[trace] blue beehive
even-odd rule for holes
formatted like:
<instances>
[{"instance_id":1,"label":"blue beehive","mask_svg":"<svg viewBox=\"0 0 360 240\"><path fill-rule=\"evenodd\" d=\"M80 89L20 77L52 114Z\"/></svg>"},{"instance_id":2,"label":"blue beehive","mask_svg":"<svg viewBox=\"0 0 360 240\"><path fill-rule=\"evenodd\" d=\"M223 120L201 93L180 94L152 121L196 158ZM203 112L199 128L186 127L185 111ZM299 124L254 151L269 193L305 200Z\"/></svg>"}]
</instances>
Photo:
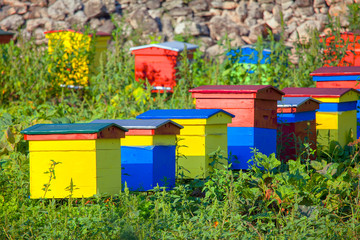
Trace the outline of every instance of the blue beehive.
<instances>
[{"instance_id":1,"label":"blue beehive","mask_svg":"<svg viewBox=\"0 0 360 240\"><path fill-rule=\"evenodd\" d=\"M125 186L125 182L130 191L147 191L152 189L157 186L172 189L175 185L175 151L176 135L180 133L182 126L170 120L165 119L157 120L110 120L96 120L92 122L113 123L129 129L124 139L121 140L122 176L122 185Z\"/></svg>"},{"instance_id":2,"label":"blue beehive","mask_svg":"<svg viewBox=\"0 0 360 240\"><path fill-rule=\"evenodd\" d=\"M252 64L258 64L259 60L259 54L257 50L256 51L256 46L252 45L245 45L241 47L241 49L232 50L227 53L227 55L231 57L231 58L234 62ZM260 64L269 64L270 60L271 50L267 48L264 48L262 52L263 56L261 60L260 59Z\"/></svg>"}]
</instances>

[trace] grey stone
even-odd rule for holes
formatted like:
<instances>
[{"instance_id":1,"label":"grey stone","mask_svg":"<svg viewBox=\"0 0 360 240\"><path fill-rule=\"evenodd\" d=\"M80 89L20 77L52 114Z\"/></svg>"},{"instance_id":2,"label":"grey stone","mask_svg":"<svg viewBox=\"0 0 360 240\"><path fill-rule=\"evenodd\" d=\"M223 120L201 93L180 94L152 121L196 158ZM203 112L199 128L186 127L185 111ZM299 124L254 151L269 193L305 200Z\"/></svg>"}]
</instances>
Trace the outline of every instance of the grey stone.
<instances>
[{"instance_id":1,"label":"grey stone","mask_svg":"<svg viewBox=\"0 0 360 240\"><path fill-rule=\"evenodd\" d=\"M296 0L295 3L298 7L307 7L312 6L312 4L313 0Z\"/></svg>"},{"instance_id":2,"label":"grey stone","mask_svg":"<svg viewBox=\"0 0 360 240\"><path fill-rule=\"evenodd\" d=\"M246 4L243 0L242 3L241 1L235 11L235 12L238 16L241 22L242 22L246 19L247 15L247 11Z\"/></svg>"},{"instance_id":3,"label":"grey stone","mask_svg":"<svg viewBox=\"0 0 360 240\"><path fill-rule=\"evenodd\" d=\"M69 13L67 9L62 0L58 0L48 8L48 14L52 19L57 20L63 20L65 19L65 15Z\"/></svg>"},{"instance_id":4,"label":"grey stone","mask_svg":"<svg viewBox=\"0 0 360 240\"><path fill-rule=\"evenodd\" d=\"M313 6L318 8L319 7L325 7L326 5L326 4L325 0L314 0Z\"/></svg>"},{"instance_id":5,"label":"grey stone","mask_svg":"<svg viewBox=\"0 0 360 240\"><path fill-rule=\"evenodd\" d=\"M216 58L218 60L222 61L224 59L224 55L223 54L225 51L224 47L221 46L217 44L213 45L206 49L205 54L206 57L212 58Z\"/></svg>"},{"instance_id":6,"label":"grey stone","mask_svg":"<svg viewBox=\"0 0 360 240\"><path fill-rule=\"evenodd\" d=\"M48 4L47 0L30 0L33 5L33 6L46 7L48 6Z\"/></svg>"},{"instance_id":7,"label":"grey stone","mask_svg":"<svg viewBox=\"0 0 360 240\"><path fill-rule=\"evenodd\" d=\"M209 5L207 1L205 0L194 0L189 3L189 7L195 12L207 11L209 9Z\"/></svg>"},{"instance_id":8,"label":"grey stone","mask_svg":"<svg viewBox=\"0 0 360 240\"><path fill-rule=\"evenodd\" d=\"M67 9L67 13L71 14L70 15L74 14L74 12L81 9L82 5L81 0L62 0L66 9Z\"/></svg>"},{"instance_id":9,"label":"grey stone","mask_svg":"<svg viewBox=\"0 0 360 240\"><path fill-rule=\"evenodd\" d=\"M237 35L247 35L249 30L245 27L241 27L232 21L225 17L216 16L211 19L211 20L209 24L210 34L211 37L216 40L220 40L225 35L233 32Z\"/></svg>"},{"instance_id":10,"label":"grey stone","mask_svg":"<svg viewBox=\"0 0 360 240\"><path fill-rule=\"evenodd\" d=\"M276 21L280 23L281 21L281 17L280 15L282 11L279 5L277 5L273 8L272 12L274 17L275 17Z\"/></svg>"},{"instance_id":11,"label":"grey stone","mask_svg":"<svg viewBox=\"0 0 360 240\"><path fill-rule=\"evenodd\" d=\"M224 3L220 0L215 0L210 2L211 7L216 8L222 8L223 4Z\"/></svg>"},{"instance_id":12,"label":"grey stone","mask_svg":"<svg viewBox=\"0 0 360 240\"><path fill-rule=\"evenodd\" d=\"M266 3L264 4L271 3L275 3L275 1L273 0L259 0L258 2L261 4Z\"/></svg>"},{"instance_id":13,"label":"grey stone","mask_svg":"<svg viewBox=\"0 0 360 240\"><path fill-rule=\"evenodd\" d=\"M236 8L237 7L237 3L236 3L232 1L224 1L226 2L222 2L222 7L221 7L222 9L231 10Z\"/></svg>"},{"instance_id":14,"label":"grey stone","mask_svg":"<svg viewBox=\"0 0 360 240\"><path fill-rule=\"evenodd\" d=\"M290 8L284 11L283 12L283 17L284 21L287 21L292 18L293 14L293 10Z\"/></svg>"},{"instance_id":15,"label":"grey stone","mask_svg":"<svg viewBox=\"0 0 360 240\"><path fill-rule=\"evenodd\" d=\"M209 29L205 24L201 24L189 21L185 22L182 22L176 25L175 29L174 30L175 34L185 34L185 35L189 34L193 36L197 36L202 35L208 36L209 34Z\"/></svg>"},{"instance_id":16,"label":"grey stone","mask_svg":"<svg viewBox=\"0 0 360 240\"><path fill-rule=\"evenodd\" d=\"M299 35L300 40L303 41L308 41L309 37L310 37L309 34L311 30L311 29L315 29L320 30L321 26L321 25L319 21L310 20L303 23L299 26L298 26L296 30Z\"/></svg>"},{"instance_id":17,"label":"grey stone","mask_svg":"<svg viewBox=\"0 0 360 240\"><path fill-rule=\"evenodd\" d=\"M159 31L158 23L152 18L146 10L146 8L138 8L138 9L129 14L128 20L130 24L134 29L139 29L140 27L144 34L155 33Z\"/></svg>"},{"instance_id":18,"label":"grey stone","mask_svg":"<svg viewBox=\"0 0 360 240\"><path fill-rule=\"evenodd\" d=\"M261 8L265 11L272 12L272 10L275 5L270 3L264 3L266 4L261 4Z\"/></svg>"},{"instance_id":19,"label":"grey stone","mask_svg":"<svg viewBox=\"0 0 360 240\"><path fill-rule=\"evenodd\" d=\"M250 2L248 5L248 18L259 19L263 17L263 10L261 9L259 4L255 2Z\"/></svg>"},{"instance_id":20,"label":"grey stone","mask_svg":"<svg viewBox=\"0 0 360 240\"><path fill-rule=\"evenodd\" d=\"M252 42L256 42L259 36L261 36L266 37L268 33L267 29L266 24L256 24L258 25L251 26L250 29L249 38Z\"/></svg>"},{"instance_id":21,"label":"grey stone","mask_svg":"<svg viewBox=\"0 0 360 240\"><path fill-rule=\"evenodd\" d=\"M101 0L90 0L84 4L84 11L85 15L89 18L97 17L101 15L102 14L102 10L104 6Z\"/></svg>"},{"instance_id":22,"label":"grey stone","mask_svg":"<svg viewBox=\"0 0 360 240\"><path fill-rule=\"evenodd\" d=\"M253 26L257 24L257 23L256 19L252 18L246 18L244 22L246 25L250 27L251 26Z\"/></svg>"},{"instance_id":23,"label":"grey stone","mask_svg":"<svg viewBox=\"0 0 360 240\"><path fill-rule=\"evenodd\" d=\"M263 19L266 21L271 20L269 19L273 18L273 14L267 11L264 11L263 15Z\"/></svg>"},{"instance_id":24,"label":"grey stone","mask_svg":"<svg viewBox=\"0 0 360 240\"><path fill-rule=\"evenodd\" d=\"M192 14L192 12L191 8L187 7L184 7L180 8L173 8L173 9L169 11L169 14L174 17L184 16L188 16Z\"/></svg>"},{"instance_id":25,"label":"grey stone","mask_svg":"<svg viewBox=\"0 0 360 240\"><path fill-rule=\"evenodd\" d=\"M149 15L154 19L159 18L157 19L161 19L162 15L163 15L164 9L160 8L158 9L154 9L148 10Z\"/></svg>"},{"instance_id":26,"label":"grey stone","mask_svg":"<svg viewBox=\"0 0 360 240\"><path fill-rule=\"evenodd\" d=\"M312 6L308 7L297 8L296 13L299 16L310 16L314 14L314 10Z\"/></svg>"},{"instance_id":27,"label":"grey stone","mask_svg":"<svg viewBox=\"0 0 360 240\"><path fill-rule=\"evenodd\" d=\"M108 14L116 12L116 1L114 0L102 0L105 7L105 9L104 9L107 14L108 12Z\"/></svg>"},{"instance_id":28,"label":"grey stone","mask_svg":"<svg viewBox=\"0 0 360 240\"><path fill-rule=\"evenodd\" d=\"M170 0L172 1L167 1L162 4L162 7L167 10L170 10L175 8L179 8L183 7L183 0Z\"/></svg>"},{"instance_id":29,"label":"grey stone","mask_svg":"<svg viewBox=\"0 0 360 240\"><path fill-rule=\"evenodd\" d=\"M58 29L60 30L69 29L70 27L69 23L68 23L64 21L54 21L53 24L53 29Z\"/></svg>"},{"instance_id":30,"label":"grey stone","mask_svg":"<svg viewBox=\"0 0 360 240\"><path fill-rule=\"evenodd\" d=\"M30 6L28 13L25 15L24 16L25 19L29 19L49 17L47 8L43 7L36 6L32 6L31 8Z\"/></svg>"},{"instance_id":31,"label":"grey stone","mask_svg":"<svg viewBox=\"0 0 360 240\"><path fill-rule=\"evenodd\" d=\"M161 1L159 0L148 0L150 1L146 1L146 4L147 8L152 9L156 9L160 7L161 5Z\"/></svg>"},{"instance_id":32,"label":"grey stone","mask_svg":"<svg viewBox=\"0 0 360 240\"><path fill-rule=\"evenodd\" d=\"M294 4L293 1L286 1L288 2L283 2L281 5L282 9L284 10L288 9Z\"/></svg>"},{"instance_id":33,"label":"grey stone","mask_svg":"<svg viewBox=\"0 0 360 240\"><path fill-rule=\"evenodd\" d=\"M172 18L167 14L166 14L162 17L161 21L162 27L162 32L168 37L173 37L174 35L174 29L172 23Z\"/></svg>"},{"instance_id":34,"label":"grey stone","mask_svg":"<svg viewBox=\"0 0 360 240\"><path fill-rule=\"evenodd\" d=\"M109 33L110 35L115 27L111 20L105 20L105 21L101 26L96 29L97 31L102 32Z\"/></svg>"},{"instance_id":35,"label":"grey stone","mask_svg":"<svg viewBox=\"0 0 360 240\"><path fill-rule=\"evenodd\" d=\"M25 21L24 20L20 15L14 14L16 15L12 15L5 18L0 22L0 28L7 30L18 30L19 27L23 25Z\"/></svg>"},{"instance_id":36,"label":"grey stone","mask_svg":"<svg viewBox=\"0 0 360 240\"><path fill-rule=\"evenodd\" d=\"M96 30L101 24L100 20L97 18L93 18L91 19L89 24L91 29Z\"/></svg>"},{"instance_id":37,"label":"grey stone","mask_svg":"<svg viewBox=\"0 0 360 240\"><path fill-rule=\"evenodd\" d=\"M267 21L266 22L267 25L273 30L277 29L281 26L279 22L274 18L276 17L273 17Z\"/></svg>"},{"instance_id":38,"label":"grey stone","mask_svg":"<svg viewBox=\"0 0 360 240\"><path fill-rule=\"evenodd\" d=\"M34 36L36 40L41 40L45 38L45 34L43 33L46 31L42 28L36 28L33 32L33 36Z\"/></svg>"},{"instance_id":39,"label":"grey stone","mask_svg":"<svg viewBox=\"0 0 360 240\"><path fill-rule=\"evenodd\" d=\"M31 19L26 22L26 29L28 32L32 32L37 28L42 27L40 28L51 29L52 25L52 20L48 18L38 18L36 19Z\"/></svg>"},{"instance_id":40,"label":"grey stone","mask_svg":"<svg viewBox=\"0 0 360 240\"><path fill-rule=\"evenodd\" d=\"M77 12L73 15L67 18L66 21L69 22L70 25L78 25L82 26L87 22L88 18L83 11L79 11Z\"/></svg>"}]
</instances>

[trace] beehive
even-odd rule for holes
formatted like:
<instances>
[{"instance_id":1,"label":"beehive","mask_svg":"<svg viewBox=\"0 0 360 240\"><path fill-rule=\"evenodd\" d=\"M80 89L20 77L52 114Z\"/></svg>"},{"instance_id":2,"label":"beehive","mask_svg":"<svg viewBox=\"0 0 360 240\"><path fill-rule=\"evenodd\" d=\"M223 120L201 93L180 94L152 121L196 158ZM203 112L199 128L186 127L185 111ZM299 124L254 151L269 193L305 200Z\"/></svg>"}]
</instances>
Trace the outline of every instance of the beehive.
<instances>
[{"instance_id":1,"label":"beehive","mask_svg":"<svg viewBox=\"0 0 360 240\"><path fill-rule=\"evenodd\" d=\"M146 45L130 48L131 53L135 56L135 78L137 81L142 80L147 80L155 92L158 91L162 92L167 91L172 92L175 85L176 87L176 75L178 64L179 66L181 53L185 50L187 51L187 57L190 61L193 57L193 53L198 47L197 45L175 41L168 42Z\"/></svg>"},{"instance_id":2,"label":"beehive","mask_svg":"<svg viewBox=\"0 0 360 240\"><path fill-rule=\"evenodd\" d=\"M126 129L114 124L104 123L89 123L85 124L38 124L23 130L25 140L29 140L30 164L30 198L65 198L70 196L75 198L90 197L99 193L118 194L121 190L121 168L120 143L119 139L125 136Z\"/></svg>"},{"instance_id":3,"label":"beehive","mask_svg":"<svg viewBox=\"0 0 360 240\"><path fill-rule=\"evenodd\" d=\"M356 89L349 88L283 88L286 97L311 97L322 102L316 114L317 132L317 140L319 144L326 146L331 142L338 143L342 146L355 139L357 134L356 117L356 102L359 97L359 93Z\"/></svg>"},{"instance_id":4,"label":"beehive","mask_svg":"<svg viewBox=\"0 0 360 240\"><path fill-rule=\"evenodd\" d=\"M316 88L349 88L360 89L359 81L360 79L360 67L354 66L349 67L323 67L316 70L310 74L313 78L316 83ZM360 138L360 114L359 110L360 106L360 102L358 99L357 104L357 138ZM360 62L360 56L359 59Z\"/></svg>"},{"instance_id":5,"label":"beehive","mask_svg":"<svg viewBox=\"0 0 360 240\"><path fill-rule=\"evenodd\" d=\"M57 76L61 85L62 86L66 86L70 88L77 88L89 85L88 84L89 64L88 54L90 50L91 39L92 35L87 35L70 29L68 30L54 30L45 32L45 36L49 39L48 46L49 53L54 53L55 48L64 48L65 53L61 61L56 63L57 69ZM97 32L94 38L95 50L94 62L91 65L91 69L96 70L100 63L101 59L104 61L106 56L104 54L107 49L108 42L111 38L111 35L103 32Z\"/></svg>"},{"instance_id":6,"label":"beehive","mask_svg":"<svg viewBox=\"0 0 360 240\"><path fill-rule=\"evenodd\" d=\"M251 64L259 64L257 63L264 64L269 64L270 62L271 49L265 48L262 51L261 55L262 55L261 59L259 59L260 55L258 51L256 50L256 46L252 45L245 45L240 48L242 49L232 50L227 53L227 55L235 62Z\"/></svg>"},{"instance_id":7,"label":"beehive","mask_svg":"<svg viewBox=\"0 0 360 240\"><path fill-rule=\"evenodd\" d=\"M252 158L253 154L251 148L256 148L261 152L268 155L276 152L277 116L277 100L280 100L283 93L279 90L269 85L229 85L215 86L205 85L190 90L192 97L196 99L196 109L220 108L234 115L235 116L231 124L228 124L228 151L233 169L248 169L252 162L247 162Z\"/></svg>"},{"instance_id":8,"label":"beehive","mask_svg":"<svg viewBox=\"0 0 360 240\"><path fill-rule=\"evenodd\" d=\"M317 143L316 134L316 109L319 109L320 102L310 97L285 97L280 101L278 101L277 117L278 125L278 135L277 146L278 158L283 161L287 161L291 159L296 159L304 150L303 143L308 143L312 149L316 149L316 141ZM315 160L315 155L309 157Z\"/></svg>"},{"instance_id":9,"label":"beehive","mask_svg":"<svg viewBox=\"0 0 360 240\"><path fill-rule=\"evenodd\" d=\"M5 44L9 43L12 38L14 34L15 33L9 32L7 32L0 29L0 44Z\"/></svg>"},{"instance_id":10,"label":"beehive","mask_svg":"<svg viewBox=\"0 0 360 240\"><path fill-rule=\"evenodd\" d=\"M331 49L330 46L335 44L335 47L340 49L345 48L345 54L340 60L338 64L338 66L360 66L360 36L359 34L355 34L352 32L344 32L340 34L340 37L337 41L334 35L327 36L323 36L320 38L320 42L326 41L325 42L325 43L328 48L329 49L325 49L325 53L329 54L336 56L334 58L329 60L325 66L328 66L329 63L333 61L337 61L336 53L336 49L334 50Z\"/></svg>"},{"instance_id":11,"label":"beehive","mask_svg":"<svg viewBox=\"0 0 360 240\"><path fill-rule=\"evenodd\" d=\"M204 178L208 177L214 166L216 168L220 168L228 162L224 159L219 159L219 162L215 162L209 155L219 148L223 151L225 157L227 157L227 124L231 122L233 115L225 111L218 109L202 109L198 110L194 109L184 109L180 110L150 110L136 117L139 119L170 119L184 127L177 136L177 147L176 151L177 155L177 177L188 179L200 178Z\"/></svg>"},{"instance_id":12,"label":"beehive","mask_svg":"<svg viewBox=\"0 0 360 240\"><path fill-rule=\"evenodd\" d=\"M95 123L101 122L114 123L130 130L125 134L125 138L121 140L122 179L123 186L125 186L125 181L128 188L132 191L147 191L152 189L157 186L164 187L171 190L175 185L175 152L176 135L180 134L180 130L182 126L170 120L163 119L157 120L110 120L94 120Z\"/></svg>"}]
</instances>

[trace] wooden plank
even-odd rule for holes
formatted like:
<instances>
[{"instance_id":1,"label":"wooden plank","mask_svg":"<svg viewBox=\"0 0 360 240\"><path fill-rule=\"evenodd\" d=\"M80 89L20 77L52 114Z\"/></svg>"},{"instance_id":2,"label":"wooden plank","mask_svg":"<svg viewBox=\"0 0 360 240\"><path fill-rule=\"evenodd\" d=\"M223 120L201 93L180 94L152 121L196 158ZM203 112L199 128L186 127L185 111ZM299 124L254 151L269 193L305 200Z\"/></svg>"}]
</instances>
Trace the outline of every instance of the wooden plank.
<instances>
[{"instance_id":1,"label":"wooden plank","mask_svg":"<svg viewBox=\"0 0 360 240\"><path fill-rule=\"evenodd\" d=\"M317 81L316 83L316 87L319 88L349 88L360 89L360 86L359 81L355 81L351 80L352 81Z\"/></svg>"},{"instance_id":2,"label":"wooden plank","mask_svg":"<svg viewBox=\"0 0 360 240\"><path fill-rule=\"evenodd\" d=\"M262 109L269 109L273 110L277 108L277 104L276 101L271 100L255 99L233 99L223 98L219 99L205 98L197 98L196 101L196 109L211 109L215 108L224 109L240 109L238 108L244 109L248 108L249 109L255 108Z\"/></svg>"},{"instance_id":3,"label":"wooden plank","mask_svg":"<svg viewBox=\"0 0 360 240\"><path fill-rule=\"evenodd\" d=\"M310 73L310 76L341 76L356 75L360 75L360 66L351 66L343 67L336 66L332 67L321 67Z\"/></svg>"},{"instance_id":4,"label":"wooden plank","mask_svg":"<svg viewBox=\"0 0 360 240\"><path fill-rule=\"evenodd\" d=\"M129 129L129 131L125 133L125 136L150 136L155 134L155 130L153 129Z\"/></svg>"},{"instance_id":5,"label":"wooden plank","mask_svg":"<svg viewBox=\"0 0 360 240\"><path fill-rule=\"evenodd\" d=\"M54 141L29 141L29 150L30 152L41 151L94 151L96 148L96 140L58 140Z\"/></svg>"},{"instance_id":6,"label":"wooden plank","mask_svg":"<svg viewBox=\"0 0 360 240\"><path fill-rule=\"evenodd\" d=\"M227 125L230 127L250 127L269 128L276 129L277 123L277 116L276 109L272 110L252 109L227 109L225 110L235 115L235 118L233 118L232 123Z\"/></svg>"},{"instance_id":7,"label":"wooden plank","mask_svg":"<svg viewBox=\"0 0 360 240\"><path fill-rule=\"evenodd\" d=\"M46 141L59 140L87 140L85 139L92 140L97 139L97 133L92 133L94 134L49 134L43 135L45 134L39 135L32 135L24 134L24 140L37 141L43 141L48 140Z\"/></svg>"}]
</instances>

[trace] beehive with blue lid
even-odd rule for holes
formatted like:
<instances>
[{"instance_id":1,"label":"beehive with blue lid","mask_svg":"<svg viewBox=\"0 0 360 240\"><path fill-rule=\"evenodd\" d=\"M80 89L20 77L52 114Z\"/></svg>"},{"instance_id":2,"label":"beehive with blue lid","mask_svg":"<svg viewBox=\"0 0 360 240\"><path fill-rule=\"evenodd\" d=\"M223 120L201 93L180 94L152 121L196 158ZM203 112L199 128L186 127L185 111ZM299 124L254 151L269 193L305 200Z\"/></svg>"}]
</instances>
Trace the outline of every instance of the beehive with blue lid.
<instances>
[{"instance_id":1,"label":"beehive with blue lid","mask_svg":"<svg viewBox=\"0 0 360 240\"><path fill-rule=\"evenodd\" d=\"M115 123L129 130L125 134L125 138L121 139L122 180L123 186L127 186L132 191L147 191L152 189L157 186L172 189L175 185L175 153L176 135L180 134L180 130L182 126L168 119L161 119L157 120L151 119L142 120L136 119L128 119L124 120L118 119L108 119L104 120L96 120L92 123Z\"/></svg>"},{"instance_id":2,"label":"beehive with blue lid","mask_svg":"<svg viewBox=\"0 0 360 240\"><path fill-rule=\"evenodd\" d=\"M21 131L24 135L24 139L29 141L30 173L30 198L65 198L70 196L75 198L90 197L96 194L118 194L121 190L121 162L120 143L119 139L124 137L127 130L115 124L109 123L76 123L72 124L38 124Z\"/></svg>"},{"instance_id":3,"label":"beehive with blue lid","mask_svg":"<svg viewBox=\"0 0 360 240\"><path fill-rule=\"evenodd\" d=\"M261 152L268 155L276 152L277 118L277 101L280 100L283 94L281 91L270 85L205 85L190 90L192 97L196 99L196 108L200 109L219 108L235 115L231 124L228 124L228 151L230 161L232 164L232 169L238 170L243 169L248 169L253 162L247 162L253 158L252 148L256 148Z\"/></svg>"},{"instance_id":4,"label":"beehive with blue lid","mask_svg":"<svg viewBox=\"0 0 360 240\"><path fill-rule=\"evenodd\" d=\"M360 81L360 66L351 66L349 67L322 67L316 70L310 74L313 78L316 83L316 88L349 88L360 89L359 81ZM360 112L359 110L360 106L360 102L358 99L357 104L357 138L360 138Z\"/></svg>"},{"instance_id":5,"label":"beehive with blue lid","mask_svg":"<svg viewBox=\"0 0 360 240\"><path fill-rule=\"evenodd\" d=\"M317 140L316 135L316 111L319 107L320 102L310 97L285 97L278 102L277 116L278 126L277 152L279 158L283 161L287 161L291 159L296 159L304 150L304 143L308 143L312 149L316 149L316 144ZM316 155L313 155L309 158L315 159Z\"/></svg>"},{"instance_id":6,"label":"beehive with blue lid","mask_svg":"<svg viewBox=\"0 0 360 240\"><path fill-rule=\"evenodd\" d=\"M316 120L317 142L323 146L327 146L331 143L338 143L343 146L355 139L357 135L356 104L360 93L356 90L352 88L283 88L286 97L311 97L321 102L320 106L316 113Z\"/></svg>"},{"instance_id":7,"label":"beehive with blue lid","mask_svg":"<svg viewBox=\"0 0 360 240\"><path fill-rule=\"evenodd\" d=\"M170 119L184 127L177 136L177 147L176 151L177 155L177 162L176 169L177 177L186 179L205 178L209 176L214 167L217 168L222 168L227 162L226 158L227 156L227 124L230 123L234 115L220 109L182 109L178 110L169 109L165 110L150 110L137 116L137 119ZM214 161L209 154L215 152L218 148L222 149L224 158Z\"/></svg>"}]
</instances>

